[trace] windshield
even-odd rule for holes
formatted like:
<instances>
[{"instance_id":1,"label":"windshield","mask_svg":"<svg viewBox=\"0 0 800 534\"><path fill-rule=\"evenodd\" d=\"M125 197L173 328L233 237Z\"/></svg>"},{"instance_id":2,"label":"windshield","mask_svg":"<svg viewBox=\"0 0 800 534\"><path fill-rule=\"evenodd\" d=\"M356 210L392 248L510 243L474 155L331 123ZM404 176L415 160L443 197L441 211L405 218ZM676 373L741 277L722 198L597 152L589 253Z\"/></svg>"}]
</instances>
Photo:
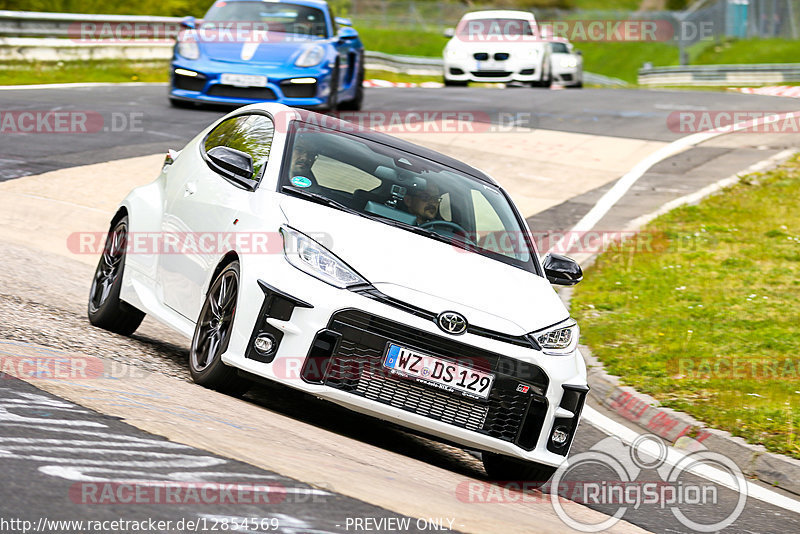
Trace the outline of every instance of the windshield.
<instances>
[{"instance_id":1,"label":"windshield","mask_svg":"<svg viewBox=\"0 0 800 534\"><path fill-rule=\"evenodd\" d=\"M530 239L505 194L497 187L425 158L396 148L348 134L294 121L289 150L289 158L284 164L279 189L285 193L316 201L460 247L531 272L536 272L531 251Z\"/></svg>"},{"instance_id":2,"label":"windshield","mask_svg":"<svg viewBox=\"0 0 800 534\"><path fill-rule=\"evenodd\" d=\"M319 9L313 7L281 2L247 1L228 2L220 0L211 7L204 18L204 27L212 26L216 23L223 22L238 22L259 23L259 29L266 25L267 31L295 34L325 38L329 36L324 12Z\"/></svg>"},{"instance_id":3,"label":"windshield","mask_svg":"<svg viewBox=\"0 0 800 534\"><path fill-rule=\"evenodd\" d=\"M556 42L558 43L552 43L550 44L552 53L557 53L568 54L569 52L567 45L564 43Z\"/></svg>"}]
</instances>

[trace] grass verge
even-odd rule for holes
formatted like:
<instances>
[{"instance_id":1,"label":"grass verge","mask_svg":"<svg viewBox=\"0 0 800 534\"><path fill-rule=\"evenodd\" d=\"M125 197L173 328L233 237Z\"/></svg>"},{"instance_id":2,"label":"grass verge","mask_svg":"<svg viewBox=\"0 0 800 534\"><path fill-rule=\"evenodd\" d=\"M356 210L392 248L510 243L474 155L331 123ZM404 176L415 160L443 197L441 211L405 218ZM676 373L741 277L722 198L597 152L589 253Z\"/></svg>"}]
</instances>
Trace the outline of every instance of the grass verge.
<instances>
[{"instance_id":1,"label":"grass verge","mask_svg":"<svg viewBox=\"0 0 800 534\"><path fill-rule=\"evenodd\" d=\"M42 63L7 63L0 67L0 85L18 85L56 83L102 82L110 83L127 82L168 82L168 62L159 61L140 63L117 61L94 61L86 62L76 61L74 62Z\"/></svg>"},{"instance_id":2,"label":"grass verge","mask_svg":"<svg viewBox=\"0 0 800 534\"><path fill-rule=\"evenodd\" d=\"M800 157L796 156L785 165L771 172L743 177L738 184L693 206L681 207L651 222L640 235L641 239L631 240L602 254L587 272L583 283L577 287L572 302L573 312L582 325L583 339L611 373L621 377L623 382L655 397L666 406L689 413L708 424L777 452L800 458L798 431L800 424L800 299L800 216L795 203L800 193Z\"/></svg>"}]
</instances>

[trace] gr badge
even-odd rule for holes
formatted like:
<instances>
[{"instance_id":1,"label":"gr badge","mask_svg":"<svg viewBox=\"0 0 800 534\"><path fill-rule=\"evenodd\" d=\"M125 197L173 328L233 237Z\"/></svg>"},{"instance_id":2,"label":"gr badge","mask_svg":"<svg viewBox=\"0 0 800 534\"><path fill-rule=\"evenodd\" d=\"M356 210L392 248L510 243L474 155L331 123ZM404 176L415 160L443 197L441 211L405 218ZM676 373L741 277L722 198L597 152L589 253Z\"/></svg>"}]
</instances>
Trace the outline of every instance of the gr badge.
<instances>
[{"instance_id":1,"label":"gr badge","mask_svg":"<svg viewBox=\"0 0 800 534\"><path fill-rule=\"evenodd\" d=\"M518 385L516 389L517 392L526 393L529 391L530 387L526 385L522 384L518 384Z\"/></svg>"}]
</instances>

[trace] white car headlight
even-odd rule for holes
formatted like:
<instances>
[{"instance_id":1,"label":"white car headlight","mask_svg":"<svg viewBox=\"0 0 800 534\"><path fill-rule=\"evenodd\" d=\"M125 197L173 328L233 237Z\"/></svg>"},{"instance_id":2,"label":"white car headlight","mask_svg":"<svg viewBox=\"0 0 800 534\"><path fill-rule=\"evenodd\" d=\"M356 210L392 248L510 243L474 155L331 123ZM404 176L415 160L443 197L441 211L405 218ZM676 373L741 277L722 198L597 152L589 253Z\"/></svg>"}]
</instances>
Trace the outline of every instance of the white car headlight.
<instances>
[{"instance_id":1,"label":"white car headlight","mask_svg":"<svg viewBox=\"0 0 800 534\"><path fill-rule=\"evenodd\" d=\"M300 270L329 284L342 289L355 285L369 283L340 259L320 244L304 234L286 226L282 226L280 230L283 237L285 257L289 263Z\"/></svg>"},{"instance_id":2,"label":"white car headlight","mask_svg":"<svg viewBox=\"0 0 800 534\"><path fill-rule=\"evenodd\" d=\"M574 57L569 57L567 58L561 58L560 63L560 64L562 68L573 68L577 67L577 59Z\"/></svg>"},{"instance_id":3,"label":"white car headlight","mask_svg":"<svg viewBox=\"0 0 800 534\"><path fill-rule=\"evenodd\" d=\"M298 58L295 63L296 66L301 67L310 67L318 65L325 58L325 51L323 47L319 45L315 45L306 49Z\"/></svg>"},{"instance_id":4,"label":"white car headlight","mask_svg":"<svg viewBox=\"0 0 800 534\"><path fill-rule=\"evenodd\" d=\"M578 343L579 333L579 328L575 320L570 318L562 322L543 330L531 334L541 346L544 353L550 355L566 355L573 352Z\"/></svg>"},{"instance_id":5,"label":"white car headlight","mask_svg":"<svg viewBox=\"0 0 800 534\"><path fill-rule=\"evenodd\" d=\"M199 47L197 43L194 39L189 38L179 41L177 45L177 53L181 56L187 59L193 60L198 59L200 54Z\"/></svg>"}]
</instances>

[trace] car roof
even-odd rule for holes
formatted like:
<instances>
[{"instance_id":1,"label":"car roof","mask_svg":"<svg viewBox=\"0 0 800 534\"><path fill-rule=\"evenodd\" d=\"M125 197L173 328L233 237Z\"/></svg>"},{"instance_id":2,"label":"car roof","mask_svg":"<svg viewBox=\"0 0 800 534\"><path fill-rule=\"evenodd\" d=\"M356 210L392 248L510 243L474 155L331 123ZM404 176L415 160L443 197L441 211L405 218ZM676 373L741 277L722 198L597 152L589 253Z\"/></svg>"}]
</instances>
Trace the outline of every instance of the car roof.
<instances>
[{"instance_id":1,"label":"car roof","mask_svg":"<svg viewBox=\"0 0 800 534\"><path fill-rule=\"evenodd\" d=\"M322 9L327 8L327 2L323 0L265 0L271 3L288 3L306 6L315 7ZM240 2L250 1L248 2L257 1L266 1L264 0L225 0L229 3Z\"/></svg>"},{"instance_id":2,"label":"car roof","mask_svg":"<svg viewBox=\"0 0 800 534\"><path fill-rule=\"evenodd\" d=\"M534 20L534 15L530 12L515 10L485 10L483 11L477 11L466 13L461 20L469 20L491 18Z\"/></svg>"},{"instance_id":3,"label":"car roof","mask_svg":"<svg viewBox=\"0 0 800 534\"><path fill-rule=\"evenodd\" d=\"M396 148L412 154L417 155L469 175L486 183L497 186L497 182L481 171L461 161L431 149L412 143L408 141L330 116L307 110L294 109L299 120L303 122L342 132L358 137Z\"/></svg>"}]
</instances>

